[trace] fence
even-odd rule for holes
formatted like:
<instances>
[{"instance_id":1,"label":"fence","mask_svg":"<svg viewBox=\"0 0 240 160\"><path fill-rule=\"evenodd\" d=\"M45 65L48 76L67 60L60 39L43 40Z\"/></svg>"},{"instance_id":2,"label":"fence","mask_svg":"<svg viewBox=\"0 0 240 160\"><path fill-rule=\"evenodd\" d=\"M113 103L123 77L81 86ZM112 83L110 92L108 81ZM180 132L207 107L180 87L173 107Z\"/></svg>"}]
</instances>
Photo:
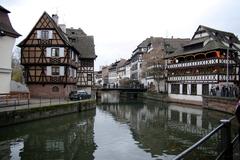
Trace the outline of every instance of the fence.
<instances>
[{"instance_id":1,"label":"fence","mask_svg":"<svg viewBox=\"0 0 240 160\"><path fill-rule=\"evenodd\" d=\"M220 120L221 124L209 133L204 137L187 149L175 157L174 160L189 159L193 159L193 156L194 152L198 152L202 148L208 148L208 153L217 160L239 160L240 158L240 148L239 150L240 144L239 134L240 132L240 127L235 120L235 116L227 120ZM195 153L196 157L197 154L197 158L194 159L200 159L200 155ZM211 145L213 147L208 147ZM210 143L210 145L208 144L206 143ZM237 130L235 129L238 128Z\"/></svg>"}]
</instances>

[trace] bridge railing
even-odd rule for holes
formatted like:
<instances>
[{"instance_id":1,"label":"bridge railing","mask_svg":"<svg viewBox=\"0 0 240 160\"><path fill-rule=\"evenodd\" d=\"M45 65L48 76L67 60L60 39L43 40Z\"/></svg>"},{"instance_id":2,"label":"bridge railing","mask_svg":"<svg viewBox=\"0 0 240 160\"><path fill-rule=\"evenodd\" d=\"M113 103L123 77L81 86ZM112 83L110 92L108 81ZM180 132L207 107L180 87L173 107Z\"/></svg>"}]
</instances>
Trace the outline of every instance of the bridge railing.
<instances>
[{"instance_id":1,"label":"bridge railing","mask_svg":"<svg viewBox=\"0 0 240 160\"><path fill-rule=\"evenodd\" d=\"M236 119L235 116L234 116L229 119L226 119L220 120L221 124L197 142L187 149L181 153L176 156L173 160L192 159L191 155L198 156L198 160L201 153L197 153L196 154L197 150L201 150L201 148L209 148L204 150L207 152L213 157L217 160L233 160L240 159L240 141L239 137L240 131L240 126L236 127L232 127L234 123L234 126L237 126L237 123L236 123L232 122ZM207 143L211 143L207 145L206 146ZM236 128L238 128L237 130L236 132ZM208 146L213 146L211 147Z\"/></svg>"}]
</instances>

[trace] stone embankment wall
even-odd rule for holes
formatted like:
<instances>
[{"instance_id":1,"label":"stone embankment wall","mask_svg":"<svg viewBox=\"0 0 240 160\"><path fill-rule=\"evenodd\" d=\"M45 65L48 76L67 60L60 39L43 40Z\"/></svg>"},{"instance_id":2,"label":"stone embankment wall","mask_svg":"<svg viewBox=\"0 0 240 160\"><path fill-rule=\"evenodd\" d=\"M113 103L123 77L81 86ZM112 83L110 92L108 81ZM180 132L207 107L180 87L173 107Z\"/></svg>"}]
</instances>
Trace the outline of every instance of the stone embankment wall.
<instances>
[{"instance_id":1,"label":"stone embankment wall","mask_svg":"<svg viewBox=\"0 0 240 160\"><path fill-rule=\"evenodd\" d=\"M16 110L12 111L0 112L0 127L26 122L41 119L48 118L56 116L83 111L93 109L97 108L96 107L96 105L95 100L83 100L85 101L81 101L63 104L53 105L43 107L26 109L22 110Z\"/></svg>"},{"instance_id":2,"label":"stone embankment wall","mask_svg":"<svg viewBox=\"0 0 240 160\"><path fill-rule=\"evenodd\" d=\"M204 96L203 99L203 107L208 109L221 111L223 112L234 113L235 110L236 100L235 98L223 97Z\"/></svg>"},{"instance_id":3,"label":"stone embankment wall","mask_svg":"<svg viewBox=\"0 0 240 160\"><path fill-rule=\"evenodd\" d=\"M149 93L146 92L141 95L141 98L145 98L154 100L158 100L166 102L174 103L178 103L191 105L198 106L208 109L224 112L230 113L233 114L235 110L236 100L236 98L222 97L204 96L203 97L203 101L193 101L173 99L169 98L167 94L163 94Z\"/></svg>"}]
</instances>

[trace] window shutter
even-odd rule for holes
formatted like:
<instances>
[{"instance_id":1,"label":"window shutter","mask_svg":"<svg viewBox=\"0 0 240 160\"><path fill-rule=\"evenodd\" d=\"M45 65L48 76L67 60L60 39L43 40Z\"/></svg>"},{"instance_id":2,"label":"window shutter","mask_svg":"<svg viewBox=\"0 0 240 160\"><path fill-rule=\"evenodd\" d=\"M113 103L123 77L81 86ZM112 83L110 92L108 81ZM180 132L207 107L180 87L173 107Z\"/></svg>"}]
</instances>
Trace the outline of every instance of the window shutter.
<instances>
[{"instance_id":1,"label":"window shutter","mask_svg":"<svg viewBox=\"0 0 240 160\"><path fill-rule=\"evenodd\" d=\"M60 66L60 76L64 76L64 66Z\"/></svg>"},{"instance_id":2,"label":"window shutter","mask_svg":"<svg viewBox=\"0 0 240 160\"><path fill-rule=\"evenodd\" d=\"M52 39L53 35L53 31L51 29L49 32L49 37L47 38Z\"/></svg>"},{"instance_id":3,"label":"window shutter","mask_svg":"<svg viewBox=\"0 0 240 160\"><path fill-rule=\"evenodd\" d=\"M47 47L46 50L46 57L51 57L51 47Z\"/></svg>"},{"instance_id":4,"label":"window shutter","mask_svg":"<svg viewBox=\"0 0 240 160\"><path fill-rule=\"evenodd\" d=\"M51 76L51 66L47 66L47 76Z\"/></svg>"},{"instance_id":5,"label":"window shutter","mask_svg":"<svg viewBox=\"0 0 240 160\"><path fill-rule=\"evenodd\" d=\"M64 57L64 48L62 47L60 48L59 49L59 57Z\"/></svg>"},{"instance_id":6,"label":"window shutter","mask_svg":"<svg viewBox=\"0 0 240 160\"><path fill-rule=\"evenodd\" d=\"M37 30L37 39L41 39L41 30Z\"/></svg>"}]
</instances>

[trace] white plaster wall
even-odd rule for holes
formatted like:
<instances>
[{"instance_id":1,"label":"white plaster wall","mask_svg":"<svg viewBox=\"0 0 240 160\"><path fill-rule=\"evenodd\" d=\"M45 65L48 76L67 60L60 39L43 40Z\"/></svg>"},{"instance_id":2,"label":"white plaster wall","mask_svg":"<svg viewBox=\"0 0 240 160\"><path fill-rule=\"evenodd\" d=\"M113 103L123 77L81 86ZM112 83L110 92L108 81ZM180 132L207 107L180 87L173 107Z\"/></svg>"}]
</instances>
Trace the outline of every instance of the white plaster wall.
<instances>
[{"instance_id":1,"label":"white plaster wall","mask_svg":"<svg viewBox=\"0 0 240 160\"><path fill-rule=\"evenodd\" d=\"M10 86L11 76L11 72L9 73L1 73L0 71L0 94L5 93L9 93L10 91Z\"/></svg>"},{"instance_id":2,"label":"white plaster wall","mask_svg":"<svg viewBox=\"0 0 240 160\"><path fill-rule=\"evenodd\" d=\"M182 94L183 84L180 84L180 94Z\"/></svg>"},{"instance_id":3,"label":"white plaster wall","mask_svg":"<svg viewBox=\"0 0 240 160\"><path fill-rule=\"evenodd\" d=\"M197 84L197 95L202 95L202 84Z\"/></svg>"},{"instance_id":4,"label":"white plaster wall","mask_svg":"<svg viewBox=\"0 0 240 160\"><path fill-rule=\"evenodd\" d=\"M190 95L191 93L191 84L187 84L187 94Z\"/></svg>"},{"instance_id":5,"label":"white plaster wall","mask_svg":"<svg viewBox=\"0 0 240 160\"><path fill-rule=\"evenodd\" d=\"M15 43L15 38L10 37L6 36L2 36L4 37L0 37L0 52L1 56L0 61L0 68L11 69L11 63L12 53L13 47Z\"/></svg>"},{"instance_id":6,"label":"white plaster wall","mask_svg":"<svg viewBox=\"0 0 240 160\"><path fill-rule=\"evenodd\" d=\"M1 56L0 61L0 93L9 93L10 91L10 86L11 74L12 50L15 43L15 38L10 37L6 36L2 36L4 37L0 37L0 52Z\"/></svg>"},{"instance_id":7,"label":"white plaster wall","mask_svg":"<svg viewBox=\"0 0 240 160\"><path fill-rule=\"evenodd\" d=\"M168 94L171 94L171 85L172 84L168 83Z\"/></svg>"},{"instance_id":8,"label":"white plaster wall","mask_svg":"<svg viewBox=\"0 0 240 160\"><path fill-rule=\"evenodd\" d=\"M198 101L202 102L202 96L192 95L187 95L173 94L169 94L169 97L174 99L185 100L194 101Z\"/></svg>"}]
</instances>

